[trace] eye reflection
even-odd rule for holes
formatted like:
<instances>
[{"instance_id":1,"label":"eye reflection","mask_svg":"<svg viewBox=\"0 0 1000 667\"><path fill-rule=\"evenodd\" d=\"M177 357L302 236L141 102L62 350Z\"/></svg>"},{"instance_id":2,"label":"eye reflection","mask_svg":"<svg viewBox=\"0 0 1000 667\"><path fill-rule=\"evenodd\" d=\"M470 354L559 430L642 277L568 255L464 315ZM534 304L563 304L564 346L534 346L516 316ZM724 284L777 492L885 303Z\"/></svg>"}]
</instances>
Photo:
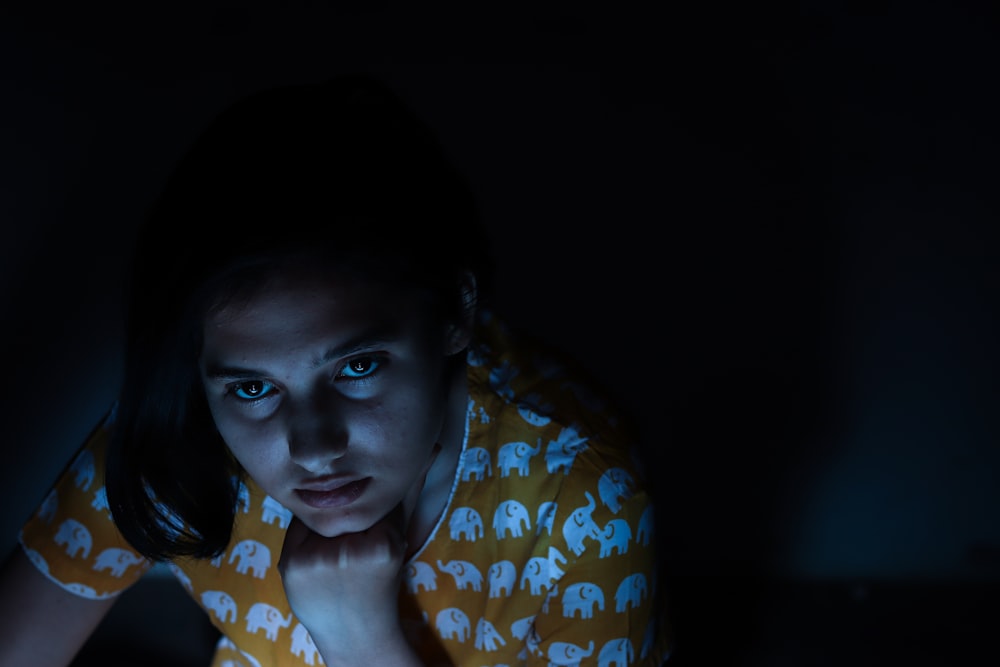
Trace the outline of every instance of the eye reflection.
<instances>
[{"instance_id":1,"label":"eye reflection","mask_svg":"<svg viewBox=\"0 0 1000 667\"><path fill-rule=\"evenodd\" d=\"M341 371L339 375L344 378L351 379L359 379L373 374L380 364L379 360L375 357L360 357L350 360Z\"/></svg>"},{"instance_id":2,"label":"eye reflection","mask_svg":"<svg viewBox=\"0 0 1000 667\"><path fill-rule=\"evenodd\" d=\"M245 400L256 400L270 393L273 389L273 385L263 380L251 380L239 382L233 386L233 393L239 398Z\"/></svg>"}]
</instances>

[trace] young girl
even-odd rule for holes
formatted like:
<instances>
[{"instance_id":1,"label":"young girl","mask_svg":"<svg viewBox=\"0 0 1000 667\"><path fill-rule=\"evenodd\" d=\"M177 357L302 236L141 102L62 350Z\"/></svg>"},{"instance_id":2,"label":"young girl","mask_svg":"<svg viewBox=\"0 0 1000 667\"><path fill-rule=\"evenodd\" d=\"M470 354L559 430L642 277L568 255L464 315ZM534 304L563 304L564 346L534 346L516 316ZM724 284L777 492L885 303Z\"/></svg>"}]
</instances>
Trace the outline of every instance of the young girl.
<instances>
[{"instance_id":1,"label":"young girl","mask_svg":"<svg viewBox=\"0 0 1000 667\"><path fill-rule=\"evenodd\" d=\"M669 653L667 626L659 599L652 504L628 425L568 362L511 332L490 309L491 259L470 192L425 129L388 90L367 78L347 76L319 84L287 86L252 95L220 115L178 165L139 236L128 292L126 370L119 400L26 524L0 579L0 666L67 666L119 595L155 562L166 562L221 633L212 666L359 665L660 665Z\"/></svg>"}]
</instances>

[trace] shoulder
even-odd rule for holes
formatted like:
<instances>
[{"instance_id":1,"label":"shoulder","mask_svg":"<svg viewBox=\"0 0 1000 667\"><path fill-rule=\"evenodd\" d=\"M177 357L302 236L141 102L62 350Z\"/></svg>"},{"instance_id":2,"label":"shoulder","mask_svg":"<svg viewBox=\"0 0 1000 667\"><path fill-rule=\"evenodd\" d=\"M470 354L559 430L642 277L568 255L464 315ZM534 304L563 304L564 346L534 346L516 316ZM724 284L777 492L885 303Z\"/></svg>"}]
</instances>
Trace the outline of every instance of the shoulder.
<instances>
[{"instance_id":1,"label":"shoulder","mask_svg":"<svg viewBox=\"0 0 1000 667\"><path fill-rule=\"evenodd\" d=\"M472 421L486 427L502 440L527 439L530 444L541 438L548 442L560 442L565 449L581 439L588 441L592 449L610 454L630 452L637 443L636 427L609 393L573 359L525 332L511 329L504 321L487 311L480 319L469 355L469 372Z\"/></svg>"},{"instance_id":2,"label":"shoulder","mask_svg":"<svg viewBox=\"0 0 1000 667\"><path fill-rule=\"evenodd\" d=\"M575 363L537 341L506 328L500 320L486 318L477 336L477 347L470 354L470 397L469 436L460 479L477 481L477 490L481 492L486 484L495 484L500 497L530 498L584 506L599 503L611 510L612 516L624 510L622 499L634 497L645 485L637 438L632 424L622 417L613 401ZM636 501L628 511L642 511L643 501Z\"/></svg>"}]
</instances>

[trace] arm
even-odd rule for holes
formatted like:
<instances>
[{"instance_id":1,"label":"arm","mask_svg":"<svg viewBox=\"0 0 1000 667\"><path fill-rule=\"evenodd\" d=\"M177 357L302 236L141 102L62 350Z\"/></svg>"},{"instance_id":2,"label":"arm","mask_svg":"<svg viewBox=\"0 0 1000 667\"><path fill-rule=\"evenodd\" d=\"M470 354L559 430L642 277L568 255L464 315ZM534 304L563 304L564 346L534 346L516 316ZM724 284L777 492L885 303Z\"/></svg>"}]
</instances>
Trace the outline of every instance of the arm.
<instances>
[{"instance_id":1,"label":"arm","mask_svg":"<svg viewBox=\"0 0 1000 667\"><path fill-rule=\"evenodd\" d=\"M28 665L39 667L65 667L70 663L118 598L96 601L77 596L63 589L46 578L27 557L19 544L7 558L0 569L0 663L0 667L21 667Z\"/></svg>"},{"instance_id":2,"label":"arm","mask_svg":"<svg viewBox=\"0 0 1000 667\"><path fill-rule=\"evenodd\" d=\"M390 519L383 519L365 532L326 538L311 531L296 518L289 527L279 566L288 599L297 617L307 628L326 665L333 667L388 665L395 667L418 667L424 664L405 639L399 619L397 602L405 545L397 528Z\"/></svg>"},{"instance_id":3,"label":"arm","mask_svg":"<svg viewBox=\"0 0 1000 667\"><path fill-rule=\"evenodd\" d=\"M288 601L296 616L308 630L325 664L331 667L390 665L394 667L421 667L424 663L405 638L398 614L398 599L407 547L405 534L430 467L441 449L436 447L419 479L396 508L363 532L324 537L312 531L296 517L288 527L278 566Z\"/></svg>"}]
</instances>

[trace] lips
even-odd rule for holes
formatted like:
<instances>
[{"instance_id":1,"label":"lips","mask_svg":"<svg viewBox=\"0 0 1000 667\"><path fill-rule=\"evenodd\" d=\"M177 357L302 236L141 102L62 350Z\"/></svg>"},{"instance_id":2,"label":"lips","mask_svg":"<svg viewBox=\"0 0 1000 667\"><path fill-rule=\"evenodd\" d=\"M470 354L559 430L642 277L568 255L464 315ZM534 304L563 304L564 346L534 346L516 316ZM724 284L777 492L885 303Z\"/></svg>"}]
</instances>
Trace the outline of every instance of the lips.
<instances>
[{"instance_id":1,"label":"lips","mask_svg":"<svg viewBox=\"0 0 1000 667\"><path fill-rule=\"evenodd\" d=\"M295 490L296 495L308 506L321 509L346 506L360 497L372 478L364 478L344 483L338 482L326 485L328 489L320 485L313 489L300 488Z\"/></svg>"}]
</instances>

